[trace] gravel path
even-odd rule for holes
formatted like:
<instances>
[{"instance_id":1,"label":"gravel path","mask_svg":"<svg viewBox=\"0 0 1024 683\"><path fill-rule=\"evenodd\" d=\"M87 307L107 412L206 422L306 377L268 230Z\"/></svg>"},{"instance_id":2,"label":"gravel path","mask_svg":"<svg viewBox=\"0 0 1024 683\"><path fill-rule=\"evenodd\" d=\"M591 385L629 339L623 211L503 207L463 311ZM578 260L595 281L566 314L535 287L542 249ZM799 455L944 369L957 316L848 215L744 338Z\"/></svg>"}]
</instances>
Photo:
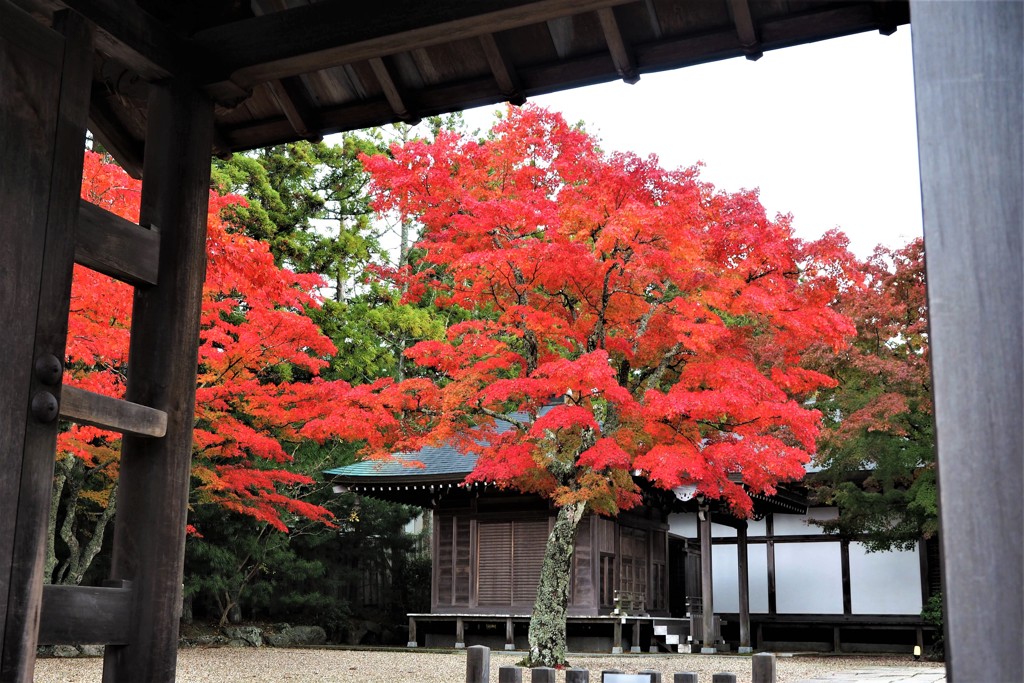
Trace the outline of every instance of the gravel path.
<instances>
[{"instance_id":1,"label":"gravel path","mask_svg":"<svg viewBox=\"0 0 1024 683\"><path fill-rule=\"evenodd\" d=\"M312 683L460 683L465 680L465 652L436 652L404 650L376 651L336 649L212 648L208 649L184 649L179 652L177 679L178 683L275 683L281 681L308 681ZM722 655L639 655L605 656L575 655L570 658L572 665L590 669L592 681L596 683L602 670L619 669L631 674L642 670L660 670L666 683L672 682L671 673L683 671L699 672L701 683L710 682L712 673L727 671L736 673L739 681L750 681L750 657ZM877 657L800 656L778 658L778 683L790 683L827 677L830 673L881 666L908 667L937 670L941 665L913 662L909 656ZM56 659L37 660L35 683L100 683L102 669L102 658ZM497 681L498 666L513 665L524 654L491 652L491 681ZM564 681L564 674L559 673L558 682Z\"/></svg>"}]
</instances>

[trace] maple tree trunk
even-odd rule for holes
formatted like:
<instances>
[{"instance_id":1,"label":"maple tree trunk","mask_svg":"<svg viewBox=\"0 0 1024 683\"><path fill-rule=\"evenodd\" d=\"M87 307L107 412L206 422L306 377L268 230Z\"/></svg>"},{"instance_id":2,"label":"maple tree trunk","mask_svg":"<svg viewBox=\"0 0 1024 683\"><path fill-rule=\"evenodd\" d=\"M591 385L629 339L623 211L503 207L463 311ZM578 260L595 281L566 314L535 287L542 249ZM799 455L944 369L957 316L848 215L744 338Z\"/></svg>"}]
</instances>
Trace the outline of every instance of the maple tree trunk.
<instances>
[{"instance_id":1,"label":"maple tree trunk","mask_svg":"<svg viewBox=\"0 0 1024 683\"><path fill-rule=\"evenodd\" d=\"M531 667L553 667L566 665L567 640L566 635L566 623L573 552L576 533L586 507L585 503L578 502L559 509L554 526L548 538L537 594L529 626L529 654L525 663Z\"/></svg>"}]
</instances>

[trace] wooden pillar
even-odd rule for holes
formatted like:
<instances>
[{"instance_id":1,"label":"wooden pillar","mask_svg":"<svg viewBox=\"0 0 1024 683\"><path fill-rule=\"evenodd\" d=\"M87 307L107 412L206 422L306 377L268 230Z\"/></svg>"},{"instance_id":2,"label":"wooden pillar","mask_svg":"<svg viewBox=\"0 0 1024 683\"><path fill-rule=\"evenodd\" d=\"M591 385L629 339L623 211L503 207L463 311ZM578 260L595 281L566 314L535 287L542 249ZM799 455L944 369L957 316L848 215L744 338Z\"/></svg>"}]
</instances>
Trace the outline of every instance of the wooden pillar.
<instances>
[{"instance_id":1,"label":"wooden pillar","mask_svg":"<svg viewBox=\"0 0 1024 683\"><path fill-rule=\"evenodd\" d=\"M417 647L417 625L415 617L410 616L408 623L408 634L407 647L412 648Z\"/></svg>"},{"instance_id":2,"label":"wooden pillar","mask_svg":"<svg viewBox=\"0 0 1024 683\"><path fill-rule=\"evenodd\" d=\"M613 641L612 654L623 654L622 641L622 626L623 618L616 617L613 623Z\"/></svg>"},{"instance_id":3,"label":"wooden pillar","mask_svg":"<svg viewBox=\"0 0 1024 683\"><path fill-rule=\"evenodd\" d=\"M213 121L211 103L185 81L173 80L150 87L140 223L160 230L159 284L136 289L129 357L128 400L167 412L166 437L158 439L126 435L123 439L111 573L111 579L131 580L134 592L131 623L132 643L106 649L104 682L174 681L175 673L193 427L200 310L206 260L206 228Z\"/></svg>"},{"instance_id":4,"label":"wooden pillar","mask_svg":"<svg viewBox=\"0 0 1024 683\"><path fill-rule=\"evenodd\" d=\"M1024 570L1020 545L1024 459L1022 380L1024 285L1022 281L1022 220L1024 97L1024 4L1018 1L942 2L911 0L913 51L928 288L942 534L947 666L950 682L1019 680L1024 666Z\"/></svg>"},{"instance_id":5,"label":"wooden pillar","mask_svg":"<svg viewBox=\"0 0 1024 683\"><path fill-rule=\"evenodd\" d=\"M743 654L752 652L750 636L749 576L748 567L748 527L746 521L741 521L737 531L737 558L738 580L739 622L740 639L738 653Z\"/></svg>"},{"instance_id":6,"label":"wooden pillar","mask_svg":"<svg viewBox=\"0 0 1024 683\"><path fill-rule=\"evenodd\" d=\"M515 649L514 630L514 623L512 617L506 617L506 635L505 650L510 651Z\"/></svg>"},{"instance_id":7,"label":"wooden pillar","mask_svg":"<svg viewBox=\"0 0 1024 683\"><path fill-rule=\"evenodd\" d=\"M466 647L465 643L464 628L464 621L462 617L456 617L456 621L455 626L456 630L454 648L461 649Z\"/></svg>"},{"instance_id":8,"label":"wooden pillar","mask_svg":"<svg viewBox=\"0 0 1024 683\"><path fill-rule=\"evenodd\" d=\"M712 546L711 517L707 506L701 506L699 517L701 550L702 606L702 654L709 654L717 652L715 643L712 560Z\"/></svg>"},{"instance_id":9,"label":"wooden pillar","mask_svg":"<svg viewBox=\"0 0 1024 683\"><path fill-rule=\"evenodd\" d=\"M0 289L4 297L0 312L0 377L4 378L0 392L0 530L0 681L30 681L33 677L41 605L46 535L61 394L61 365L65 352L73 261L74 227L78 211L84 143L91 81L92 41L89 29L79 16L67 12L56 15L57 33L5 0L0 0L0 120L0 249Z\"/></svg>"}]
</instances>

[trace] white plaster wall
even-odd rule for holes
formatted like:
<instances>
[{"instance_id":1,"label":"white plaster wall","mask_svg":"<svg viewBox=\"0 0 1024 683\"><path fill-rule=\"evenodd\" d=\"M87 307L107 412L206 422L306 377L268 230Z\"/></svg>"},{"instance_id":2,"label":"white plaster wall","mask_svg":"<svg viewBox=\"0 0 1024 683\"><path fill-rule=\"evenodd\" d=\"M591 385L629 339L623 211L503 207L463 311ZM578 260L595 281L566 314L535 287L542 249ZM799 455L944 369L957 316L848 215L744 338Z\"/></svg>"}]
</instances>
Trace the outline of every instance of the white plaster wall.
<instances>
[{"instance_id":1,"label":"white plaster wall","mask_svg":"<svg viewBox=\"0 0 1024 683\"><path fill-rule=\"evenodd\" d=\"M842 614L843 608L841 554L839 542L818 542L814 543L776 543L775 548L776 604L778 613L817 614Z\"/></svg>"},{"instance_id":2,"label":"white plaster wall","mask_svg":"<svg viewBox=\"0 0 1024 683\"><path fill-rule=\"evenodd\" d=\"M808 524L807 519L834 519L838 517L838 510L834 507L809 508L807 515L774 514L773 518L774 530L774 535L778 536L795 535L822 534L820 527Z\"/></svg>"},{"instance_id":3,"label":"white plaster wall","mask_svg":"<svg viewBox=\"0 0 1024 683\"><path fill-rule=\"evenodd\" d=\"M673 513L668 516L669 532L674 535L689 539L697 539L697 515L694 513Z\"/></svg>"},{"instance_id":4,"label":"white plaster wall","mask_svg":"<svg viewBox=\"0 0 1024 683\"><path fill-rule=\"evenodd\" d=\"M712 561L713 565L714 609L716 613L730 612L735 613L739 612L737 550L736 545L719 545L713 547ZM748 575L750 606L751 613L768 613L767 553L765 544L748 545Z\"/></svg>"},{"instance_id":5,"label":"white plaster wall","mask_svg":"<svg viewBox=\"0 0 1024 683\"><path fill-rule=\"evenodd\" d=\"M922 608L920 561L918 550L877 553L868 553L861 543L851 543L849 551L850 561L851 603L853 614L918 615Z\"/></svg>"}]
</instances>

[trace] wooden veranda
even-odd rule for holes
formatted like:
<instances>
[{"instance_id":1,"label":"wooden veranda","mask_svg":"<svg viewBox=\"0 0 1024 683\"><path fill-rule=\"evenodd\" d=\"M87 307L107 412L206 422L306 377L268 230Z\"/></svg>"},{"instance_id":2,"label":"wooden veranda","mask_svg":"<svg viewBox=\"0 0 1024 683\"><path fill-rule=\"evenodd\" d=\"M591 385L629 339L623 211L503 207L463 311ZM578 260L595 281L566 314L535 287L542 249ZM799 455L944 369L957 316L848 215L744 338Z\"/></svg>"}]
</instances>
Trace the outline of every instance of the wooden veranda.
<instances>
[{"instance_id":1,"label":"wooden veranda","mask_svg":"<svg viewBox=\"0 0 1024 683\"><path fill-rule=\"evenodd\" d=\"M210 155L496 102L617 78L631 83L646 72L730 57L758 58L765 50L867 30L892 31L912 18L938 434L950 672L954 680L1014 680L1022 669L1022 562L1020 549L1022 468L1022 89L1024 5L1014 0L985 2L874 0L385 0L372 3L288 0L0 0L0 275L3 390L0 394L0 648L0 681L31 681L37 643L106 642L105 681L169 681L174 679L191 441ZM58 416L121 430L123 439L110 586L74 589L43 587L42 570ZM72 266L76 261L135 285L128 395L120 402L61 387ZM78 197L86 126L143 185L140 226L80 206Z\"/></svg>"}]
</instances>

